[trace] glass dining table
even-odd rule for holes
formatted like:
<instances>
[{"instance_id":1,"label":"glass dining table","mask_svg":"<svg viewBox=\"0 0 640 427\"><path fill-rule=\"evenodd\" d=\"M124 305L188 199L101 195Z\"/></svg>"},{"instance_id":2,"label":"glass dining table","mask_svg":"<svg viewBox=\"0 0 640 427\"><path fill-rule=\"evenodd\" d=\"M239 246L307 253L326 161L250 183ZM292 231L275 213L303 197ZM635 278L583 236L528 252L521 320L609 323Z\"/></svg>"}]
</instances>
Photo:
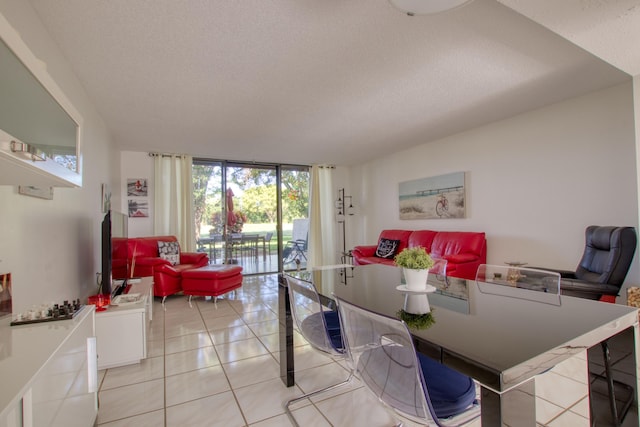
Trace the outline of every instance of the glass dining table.
<instances>
[{"instance_id":1,"label":"glass dining table","mask_svg":"<svg viewBox=\"0 0 640 427\"><path fill-rule=\"evenodd\" d=\"M436 287L436 291L427 295L436 323L425 330L411 330L419 351L475 379L481 388L482 426L536 426L535 389L535 376L543 374L558 364L630 328L633 333L621 334L628 341L623 344L634 351L637 373L638 342L638 312L635 308L559 295L543 295L539 292L515 289L492 283L461 279L430 274L428 283ZM405 294L397 289L402 283L401 268L382 265L368 265L355 267L342 267L283 273L279 281L280 363L281 380L288 386L294 386L293 326L285 278L287 274L313 283L327 306L333 307L333 295L378 313L393 316L404 306ZM640 425L636 418L631 425ZM638 384L638 373L634 383Z\"/></svg>"}]
</instances>

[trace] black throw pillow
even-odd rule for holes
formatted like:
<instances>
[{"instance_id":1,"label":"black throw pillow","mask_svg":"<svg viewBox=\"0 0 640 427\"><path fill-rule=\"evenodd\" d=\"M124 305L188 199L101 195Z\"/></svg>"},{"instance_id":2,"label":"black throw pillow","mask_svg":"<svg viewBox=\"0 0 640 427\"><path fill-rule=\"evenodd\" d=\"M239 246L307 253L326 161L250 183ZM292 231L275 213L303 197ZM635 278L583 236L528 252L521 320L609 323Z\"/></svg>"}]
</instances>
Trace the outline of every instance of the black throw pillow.
<instances>
[{"instance_id":1,"label":"black throw pillow","mask_svg":"<svg viewBox=\"0 0 640 427\"><path fill-rule=\"evenodd\" d=\"M381 238L374 256L386 259L394 259L399 247L400 240L396 240Z\"/></svg>"}]
</instances>

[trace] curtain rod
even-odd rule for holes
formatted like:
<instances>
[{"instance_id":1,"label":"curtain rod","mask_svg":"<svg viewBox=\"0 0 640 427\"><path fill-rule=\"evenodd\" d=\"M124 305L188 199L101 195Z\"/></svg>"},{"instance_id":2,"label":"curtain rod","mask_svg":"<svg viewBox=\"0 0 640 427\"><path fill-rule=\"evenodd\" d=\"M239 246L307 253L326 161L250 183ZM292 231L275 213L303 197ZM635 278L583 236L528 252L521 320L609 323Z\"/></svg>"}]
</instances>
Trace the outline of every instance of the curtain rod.
<instances>
[{"instance_id":1,"label":"curtain rod","mask_svg":"<svg viewBox=\"0 0 640 427\"><path fill-rule=\"evenodd\" d=\"M185 157L187 156L183 154L179 154L161 153L150 152L147 154L151 157L178 157L180 158Z\"/></svg>"}]
</instances>

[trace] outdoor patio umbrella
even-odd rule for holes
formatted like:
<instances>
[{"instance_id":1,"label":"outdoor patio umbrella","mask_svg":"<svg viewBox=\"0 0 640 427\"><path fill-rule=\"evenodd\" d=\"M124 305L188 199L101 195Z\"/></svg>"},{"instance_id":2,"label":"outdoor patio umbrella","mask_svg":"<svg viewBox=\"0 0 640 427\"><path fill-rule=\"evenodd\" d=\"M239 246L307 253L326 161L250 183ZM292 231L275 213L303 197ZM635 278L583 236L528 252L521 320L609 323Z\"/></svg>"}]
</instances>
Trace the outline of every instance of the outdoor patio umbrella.
<instances>
[{"instance_id":1,"label":"outdoor patio umbrella","mask_svg":"<svg viewBox=\"0 0 640 427\"><path fill-rule=\"evenodd\" d=\"M233 202L233 198L234 194L231 188L226 189L226 198L227 220L227 225L228 227L232 227L235 225L236 221L235 213L233 211L234 207Z\"/></svg>"},{"instance_id":2,"label":"outdoor patio umbrella","mask_svg":"<svg viewBox=\"0 0 640 427\"><path fill-rule=\"evenodd\" d=\"M227 227L226 240L226 257L227 263L232 264L236 264L237 260L233 259L232 240L230 233L232 229L236 222L236 217L233 211L234 208L233 201L234 194L231 188L226 189L226 200L227 218L226 223Z\"/></svg>"}]
</instances>

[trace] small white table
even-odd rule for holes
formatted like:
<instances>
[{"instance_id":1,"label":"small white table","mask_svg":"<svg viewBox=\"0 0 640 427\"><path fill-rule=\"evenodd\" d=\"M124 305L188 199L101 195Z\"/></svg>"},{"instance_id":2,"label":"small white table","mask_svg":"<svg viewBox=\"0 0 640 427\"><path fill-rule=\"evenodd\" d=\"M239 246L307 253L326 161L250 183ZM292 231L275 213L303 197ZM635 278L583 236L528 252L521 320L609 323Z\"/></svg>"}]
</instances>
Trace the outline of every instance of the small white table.
<instances>
[{"instance_id":1,"label":"small white table","mask_svg":"<svg viewBox=\"0 0 640 427\"><path fill-rule=\"evenodd\" d=\"M140 298L136 302L124 303L120 305L110 305L107 310L96 313L96 328L98 363L98 370L137 363L148 356L146 343L147 327L153 316L152 308L153 302L153 277L144 277L140 279L128 279L131 287L127 295L139 294Z\"/></svg>"}]
</instances>

